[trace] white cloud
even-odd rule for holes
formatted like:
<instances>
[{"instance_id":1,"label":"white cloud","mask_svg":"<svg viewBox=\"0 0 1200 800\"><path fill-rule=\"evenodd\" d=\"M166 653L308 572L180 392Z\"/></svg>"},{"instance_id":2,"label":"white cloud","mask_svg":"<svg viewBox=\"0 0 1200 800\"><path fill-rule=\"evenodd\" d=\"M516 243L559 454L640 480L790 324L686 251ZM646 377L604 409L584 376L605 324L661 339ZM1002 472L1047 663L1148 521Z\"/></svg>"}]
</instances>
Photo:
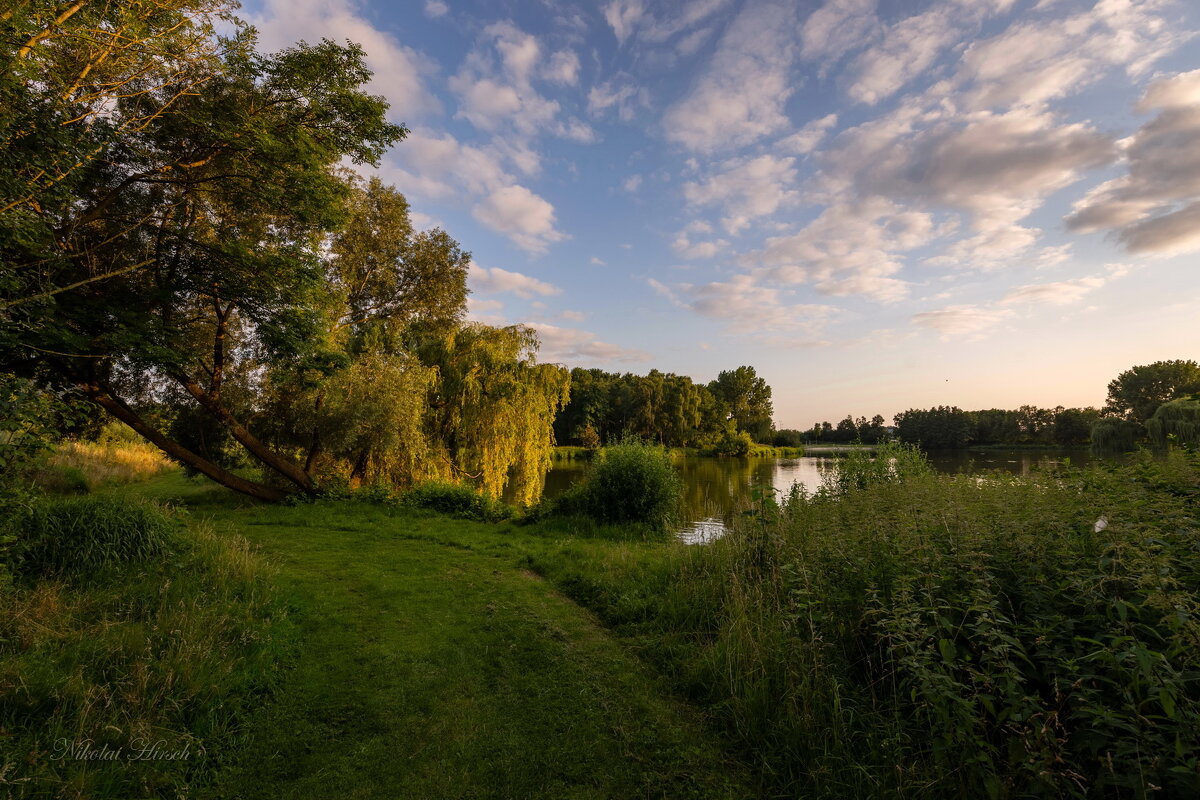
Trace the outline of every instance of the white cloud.
<instances>
[{"instance_id":1,"label":"white cloud","mask_svg":"<svg viewBox=\"0 0 1200 800\"><path fill-rule=\"evenodd\" d=\"M601 341L592 333L584 330L565 328L541 322L532 322L527 325L536 331L540 340L539 356L543 362L564 363L633 362L647 361L651 355L638 349L627 348Z\"/></svg>"},{"instance_id":2,"label":"white cloud","mask_svg":"<svg viewBox=\"0 0 1200 800\"><path fill-rule=\"evenodd\" d=\"M880 25L875 15L876 0L826 0L823 6L811 13L801 29L801 56L809 60L835 61L848 52L868 44Z\"/></svg>"},{"instance_id":3,"label":"white cloud","mask_svg":"<svg viewBox=\"0 0 1200 800\"><path fill-rule=\"evenodd\" d=\"M677 0L672 7L662 9L661 19L656 17L647 9L643 0L614 0L604 7L604 15L620 45L635 37L646 42L657 43L666 41L685 31L689 30L729 4L729 0Z\"/></svg>"},{"instance_id":4,"label":"white cloud","mask_svg":"<svg viewBox=\"0 0 1200 800\"><path fill-rule=\"evenodd\" d=\"M795 182L797 173L794 167L795 158L765 155L749 160L732 160L721 165L721 171L703 182L686 182L683 187L684 198L693 206L719 205L727 212L721 223L729 234L735 235L749 225L751 220L773 214L782 206L796 199L797 194L791 187Z\"/></svg>"},{"instance_id":5,"label":"white cloud","mask_svg":"<svg viewBox=\"0 0 1200 800\"><path fill-rule=\"evenodd\" d=\"M437 18L445 15L449 10L449 6L440 0L426 0L424 7L424 12L427 17L432 18Z\"/></svg>"},{"instance_id":6,"label":"white cloud","mask_svg":"<svg viewBox=\"0 0 1200 800\"><path fill-rule=\"evenodd\" d=\"M1089 276L1079 279L1047 283L1022 285L1014 288L999 301L999 305L1006 306L1028 304L1070 305L1083 299L1088 294L1106 284L1106 278L1102 276Z\"/></svg>"},{"instance_id":7,"label":"white cloud","mask_svg":"<svg viewBox=\"0 0 1200 800\"><path fill-rule=\"evenodd\" d=\"M623 44L632 33L634 27L645 12L643 0L613 0L604 9L604 15L619 43Z\"/></svg>"},{"instance_id":8,"label":"white cloud","mask_svg":"<svg viewBox=\"0 0 1200 800\"><path fill-rule=\"evenodd\" d=\"M560 318L567 321L571 321L580 322L586 319L587 315L586 313L572 310L564 310L559 315Z\"/></svg>"},{"instance_id":9,"label":"white cloud","mask_svg":"<svg viewBox=\"0 0 1200 800\"><path fill-rule=\"evenodd\" d=\"M440 104L425 86L432 60L413 49L402 45L392 36L378 29L358 13L358 4L349 0L266 0L260 13L245 13L246 19L259 31L259 48L264 51L277 51L301 41L316 42L326 38L341 42L347 40L364 46L367 65L374 74L367 87L370 92L385 96L391 104L392 119L406 120L440 111Z\"/></svg>"},{"instance_id":10,"label":"white cloud","mask_svg":"<svg viewBox=\"0 0 1200 800\"><path fill-rule=\"evenodd\" d=\"M468 279L472 291L483 294L492 294L504 292L511 292L522 298L528 299L537 296L552 296L561 294L562 290L558 287L527 275L498 268L485 268L472 263L469 268ZM500 307L483 304L499 301L478 301L482 311Z\"/></svg>"},{"instance_id":11,"label":"white cloud","mask_svg":"<svg viewBox=\"0 0 1200 800\"><path fill-rule=\"evenodd\" d=\"M707 317L725 322L730 333L765 335L772 338L782 337L790 344L820 344L824 327L837 313L837 309L826 305L788 303L780 290L763 285L751 275L733 275L728 281L695 285L685 283L669 286L651 278L648 283L653 289L679 307Z\"/></svg>"},{"instance_id":12,"label":"white cloud","mask_svg":"<svg viewBox=\"0 0 1200 800\"><path fill-rule=\"evenodd\" d=\"M551 204L522 185L511 185L494 190L472 209L473 216L487 226L508 236L519 246L531 252L544 252L549 244L568 238L555 228L555 212Z\"/></svg>"},{"instance_id":13,"label":"white cloud","mask_svg":"<svg viewBox=\"0 0 1200 800\"><path fill-rule=\"evenodd\" d=\"M951 8L937 6L925 12L902 20L888 30L880 44L864 52L856 61L852 69L856 76L848 91L851 97L860 102L873 104L893 94L914 78L929 69L945 48L956 42L962 34L953 17Z\"/></svg>"},{"instance_id":14,"label":"white cloud","mask_svg":"<svg viewBox=\"0 0 1200 800\"><path fill-rule=\"evenodd\" d=\"M1159 114L1123 143L1127 174L1097 186L1080 200L1067 220L1068 228L1083 232L1109 230L1115 232L1119 241L1132 253L1176 254L1200 250L1200 69L1156 81L1148 87L1138 107L1143 112L1157 110Z\"/></svg>"},{"instance_id":15,"label":"white cloud","mask_svg":"<svg viewBox=\"0 0 1200 800\"><path fill-rule=\"evenodd\" d=\"M794 90L789 71L795 55L792 30L795 26L794 9L791 4L773 2L744 7L725 32L707 70L687 96L667 110L662 120L666 138L692 150L706 153L751 143L765 136L778 133L790 124L783 107Z\"/></svg>"},{"instance_id":16,"label":"white cloud","mask_svg":"<svg viewBox=\"0 0 1200 800\"><path fill-rule=\"evenodd\" d=\"M686 232L681 232L672 243L673 249L684 258L690 260L709 259L714 257L730 245L728 241L721 239L697 242L692 240Z\"/></svg>"},{"instance_id":17,"label":"white cloud","mask_svg":"<svg viewBox=\"0 0 1200 800\"><path fill-rule=\"evenodd\" d=\"M625 191L633 193L637 191L640 187L643 181L641 174L634 174L623 180L622 187Z\"/></svg>"},{"instance_id":18,"label":"white cloud","mask_svg":"<svg viewBox=\"0 0 1200 800\"><path fill-rule=\"evenodd\" d=\"M530 138L546 133L582 142L595 141L595 133L579 119L560 120L560 103L542 95L531 83L535 76L559 83L574 83L577 79L578 59L571 51L560 51L544 62L539 41L510 22L502 21L486 26L477 47L469 53L458 73L449 79L448 86L459 96L460 102L456 117L467 120L478 129L491 133Z\"/></svg>"},{"instance_id":19,"label":"white cloud","mask_svg":"<svg viewBox=\"0 0 1200 800\"><path fill-rule=\"evenodd\" d=\"M543 77L551 82L567 86L578 84L580 65L579 59L573 50L562 50L553 54L543 70Z\"/></svg>"},{"instance_id":20,"label":"white cloud","mask_svg":"<svg viewBox=\"0 0 1200 800\"><path fill-rule=\"evenodd\" d=\"M595 117L601 117L611 109L615 109L618 117L622 121L627 122L633 119L639 107L649 108L649 92L643 87L637 87L629 75L619 74L613 78L589 89L587 101L588 113Z\"/></svg>"},{"instance_id":21,"label":"white cloud","mask_svg":"<svg viewBox=\"0 0 1200 800\"><path fill-rule=\"evenodd\" d=\"M932 216L918 211L904 210L880 197L863 202L833 205L796 234L768 238L762 249L742 255L740 262L760 276L787 285L811 284L821 293L834 296L864 295L883 302L897 301L908 294L908 284L896 276L904 266L902 253L928 244L939 236Z\"/></svg>"},{"instance_id":22,"label":"white cloud","mask_svg":"<svg viewBox=\"0 0 1200 800\"><path fill-rule=\"evenodd\" d=\"M1015 23L996 36L971 44L964 54L957 79L961 85L970 87L965 100L969 108L980 109L1012 105L1037 105L1068 95L1102 79L1112 68L1123 67L1129 75L1142 75L1151 65L1186 41L1190 34L1171 24L1169 17L1160 13L1174 5L1170 0L1146 0L1138 3L1127 0L1102 0L1081 13L1053 17L1035 16Z\"/></svg>"},{"instance_id":23,"label":"white cloud","mask_svg":"<svg viewBox=\"0 0 1200 800\"><path fill-rule=\"evenodd\" d=\"M501 312L503 308L503 302L491 298L486 300L468 296L467 301L467 316L469 320L490 325L506 325L506 319Z\"/></svg>"},{"instance_id":24,"label":"white cloud","mask_svg":"<svg viewBox=\"0 0 1200 800\"><path fill-rule=\"evenodd\" d=\"M831 130L837 126L839 117L835 112L824 117L808 123L798 131L777 141L774 146L776 150L791 155L806 155L816 150Z\"/></svg>"},{"instance_id":25,"label":"white cloud","mask_svg":"<svg viewBox=\"0 0 1200 800\"><path fill-rule=\"evenodd\" d=\"M589 264L597 266L605 266L606 262L597 257L592 256L590 260Z\"/></svg>"},{"instance_id":26,"label":"white cloud","mask_svg":"<svg viewBox=\"0 0 1200 800\"><path fill-rule=\"evenodd\" d=\"M1012 310L980 307L972 305L956 305L937 310L916 313L912 318L913 324L940 332L943 341L958 337L972 337L998 324L1013 315Z\"/></svg>"}]
</instances>

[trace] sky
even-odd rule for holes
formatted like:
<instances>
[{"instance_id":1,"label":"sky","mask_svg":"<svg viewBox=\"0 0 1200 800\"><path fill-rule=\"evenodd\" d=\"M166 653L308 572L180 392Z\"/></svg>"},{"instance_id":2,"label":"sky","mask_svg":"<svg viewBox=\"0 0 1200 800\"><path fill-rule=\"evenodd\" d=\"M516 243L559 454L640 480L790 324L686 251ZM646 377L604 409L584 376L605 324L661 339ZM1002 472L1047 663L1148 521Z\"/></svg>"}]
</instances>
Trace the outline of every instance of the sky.
<instances>
[{"instance_id":1,"label":"sky","mask_svg":"<svg viewBox=\"0 0 1200 800\"><path fill-rule=\"evenodd\" d=\"M375 76L368 90L388 98L391 118L411 131L373 170L408 196L418 227L442 227L472 253L470 316L491 324L529 324L540 332L542 361L643 373L653 368L709 381L721 370L751 364L772 387L779 428L942 404L969 408L1103 405L1107 382L1132 365L1200 355L1200 6L1195 0L631 0L404 0L250 0L242 9L268 51L325 37L361 43Z\"/></svg>"}]
</instances>

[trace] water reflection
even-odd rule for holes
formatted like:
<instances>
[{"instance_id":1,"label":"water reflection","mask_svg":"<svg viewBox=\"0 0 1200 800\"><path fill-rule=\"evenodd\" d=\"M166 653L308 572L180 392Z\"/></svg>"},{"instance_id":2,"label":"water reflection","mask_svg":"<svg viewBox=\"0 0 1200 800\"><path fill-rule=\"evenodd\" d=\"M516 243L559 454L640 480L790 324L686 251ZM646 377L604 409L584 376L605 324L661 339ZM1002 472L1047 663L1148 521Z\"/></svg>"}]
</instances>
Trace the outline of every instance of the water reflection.
<instances>
[{"instance_id":1,"label":"water reflection","mask_svg":"<svg viewBox=\"0 0 1200 800\"><path fill-rule=\"evenodd\" d=\"M678 535L687 543L705 543L721 536L733 516L752 502L755 491L786 494L797 482L810 492L816 491L841 456L835 453L819 453L791 459L682 457L677 461L684 483L684 514L689 523ZM1005 450L963 451L930 454L929 460L934 469L946 473L969 473L995 469L1026 476L1043 465L1067 461L1081 467L1092 460L1086 450L1071 449L1052 451ZM548 498L558 495L582 478L587 468L587 462L556 462L546 477L543 491Z\"/></svg>"}]
</instances>

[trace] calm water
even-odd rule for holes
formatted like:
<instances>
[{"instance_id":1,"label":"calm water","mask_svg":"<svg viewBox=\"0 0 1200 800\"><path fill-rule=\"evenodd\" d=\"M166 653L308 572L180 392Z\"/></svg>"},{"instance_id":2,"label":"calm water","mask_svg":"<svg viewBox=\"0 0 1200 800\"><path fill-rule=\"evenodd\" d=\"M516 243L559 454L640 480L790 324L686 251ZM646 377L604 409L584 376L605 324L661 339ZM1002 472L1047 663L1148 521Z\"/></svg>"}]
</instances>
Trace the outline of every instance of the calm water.
<instances>
[{"instance_id":1,"label":"calm water","mask_svg":"<svg viewBox=\"0 0 1200 800\"><path fill-rule=\"evenodd\" d=\"M795 459L728 459L686 456L678 461L685 485L684 510L689 523L680 535L685 541L701 543L723 535L725 525L736 511L748 503L755 488L788 492L794 483L801 483L810 491L815 491L840 456L835 453L810 453ZM996 450L955 452L930 455L929 460L935 469L948 473L970 472L997 469L1026 476L1042 462L1060 462L1066 458L1079 467L1093 460L1085 448L1048 451ZM557 496L582 477L587 468L587 461L557 462L547 475L544 490L547 497Z\"/></svg>"}]
</instances>

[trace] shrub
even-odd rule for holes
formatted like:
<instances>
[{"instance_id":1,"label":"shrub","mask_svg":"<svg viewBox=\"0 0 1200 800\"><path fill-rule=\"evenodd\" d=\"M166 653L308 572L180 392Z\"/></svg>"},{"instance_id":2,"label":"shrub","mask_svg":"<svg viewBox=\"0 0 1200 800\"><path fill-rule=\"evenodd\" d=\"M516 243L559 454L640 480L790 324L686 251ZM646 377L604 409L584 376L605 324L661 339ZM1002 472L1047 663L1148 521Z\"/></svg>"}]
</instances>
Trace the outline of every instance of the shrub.
<instances>
[{"instance_id":1,"label":"shrub","mask_svg":"<svg viewBox=\"0 0 1200 800\"><path fill-rule=\"evenodd\" d=\"M824 476L822 490L831 495L841 495L850 491L889 481L901 481L929 474L933 471L919 445L889 442L878 447L875 452L860 449L852 450L835 462L835 468Z\"/></svg>"},{"instance_id":2,"label":"shrub","mask_svg":"<svg viewBox=\"0 0 1200 800\"><path fill-rule=\"evenodd\" d=\"M703 454L707 455L729 457L744 457L750 454L755 445L750 435L745 432L726 431L709 447L704 449Z\"/></svg>"},{"instance_id":3,"label":"shrub","mask_svg":"<svg viewBox=\"0 0 1200 800\"><path fill-rule=\"evenodd\" d=\"M580 496L569 501L579 503L589 516L602 523L629 523L644 524L657 528L664 528L678 519L682 482L668 452L664 448L628 439L620 444L604 448L585 479Z\"/></svg>"},{"instance_id":4,"label":"shrub","mask_svg":"<svg viewBox=\"0 0 1200 800\"><path fill-rule=\"evenodd\" d=\"M113 564L141 561L161 555L167 551L177 529L177 523L157 505L141 499L104 495L50 499L37 503L19 525L17 555L19 571L29 574L86 574Z\"/></svg>"},{"instance_id":5,"label":"shrub","mask_svg":"<svg viewBox=\"0 0 1200 800\"><path fill-rule=\"evenodd\" d=\"M492 522L508 519L514 514L512 508L499 501L484 495L465 485L434 482L430 482L417 485L400 496L400 504L408 507L426 509L460 518Z\"/></svg>"}]
</instances>

